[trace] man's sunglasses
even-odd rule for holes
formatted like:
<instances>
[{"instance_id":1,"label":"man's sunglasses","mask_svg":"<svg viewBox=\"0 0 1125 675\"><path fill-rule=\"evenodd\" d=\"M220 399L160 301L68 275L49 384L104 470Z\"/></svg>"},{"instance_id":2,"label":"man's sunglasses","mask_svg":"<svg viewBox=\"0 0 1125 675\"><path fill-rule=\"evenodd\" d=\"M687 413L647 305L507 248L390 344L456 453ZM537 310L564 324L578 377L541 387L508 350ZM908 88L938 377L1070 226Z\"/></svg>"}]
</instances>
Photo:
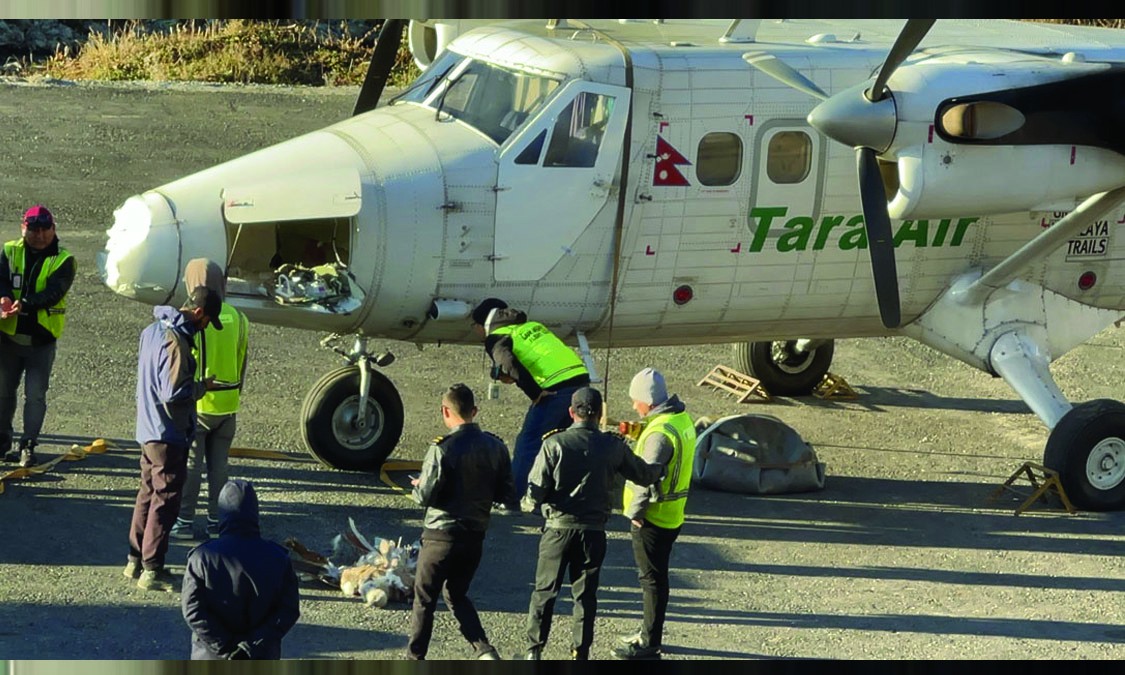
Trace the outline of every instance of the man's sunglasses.
<instances>
[{"instance_id":1,"label":"man's sunglasses","mask_svg":"<svg viewBox=\"0 0 1125 675\"><path fill-rule=\"evenodd\" d=\"M28 218L24 222L25 226L30 229L39 229L44 230L52 228L54 224L53 220L46 216L36 216Z\"/></svg>"}]
</instances>

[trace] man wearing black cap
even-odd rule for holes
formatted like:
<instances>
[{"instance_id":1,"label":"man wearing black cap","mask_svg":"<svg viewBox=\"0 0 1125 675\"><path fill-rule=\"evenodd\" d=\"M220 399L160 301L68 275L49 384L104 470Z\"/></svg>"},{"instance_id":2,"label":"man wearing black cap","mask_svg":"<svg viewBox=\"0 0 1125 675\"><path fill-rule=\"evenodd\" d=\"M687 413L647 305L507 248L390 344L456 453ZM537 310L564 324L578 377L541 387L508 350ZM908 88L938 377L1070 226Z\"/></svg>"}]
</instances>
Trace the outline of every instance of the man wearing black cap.
<instances>
[{"instance_id":1,"label":"man wearing black cap","mask_svg":"<svg viewBox=\"0 0 1125 675\"><path fill-rule=\"evenodd\" d=\"M74 280L76 266L73 256L58 243L53 214L43 205L34 205L23 214L22 237L5 243L0 258L0 451L6 460L28 467L36 465L35 449L46 412L46 396L56 352L56 341L62 334L66 319L66 296ZM16 394L22 378L24 387L23 427L18 449L12 449L13 434L12 423L17 403Z\"/></svg>"},{"instance_id":2,"label":"man wearing black cap","mask_svg":"<svg viewBox=\"0 0 1125 675\"><path fill-rule=\"evenodd\" d=\"M503 300L488 298L480 303L472 312L473 327L485 341L485 349L493 363L492 378L518 386L529 399L531 403L513 447L512 470L516 493L522 495L527 487L528 475L545 433L567 427L571 421L567 411L570 398L577 388L590 385L589 373L579 356L541 323L529 321L525 312L509 308Z\"/></svg>"},{"instance_id":3,"label":"man wearing black cap","mask_svg":"<svg viewBox=\"0 0 1125 675\"><path fill-rule=\"evenodd\" d=\"M192 352L195 335L210 325L222 331L220 295L204 286L197 286L182 307L158 306L153 309L154 322L141 332L138 359L136 440L143 450L140 461L141 479L129 533L129 556L123 572L127 578L136 579L138 587L146 590L173 591L175 580L163 566L171 529L177 517L187 472L187 460L196 425L196 402L209 390L216 386L213 380L196 381L197 364Z\"/></svg>"},{"instance_id":4,"label":"man wearing black cap","mask_svg":"<svg viewBox=\"0 0 1125 675\"><path fill-rule=\"evenodd\" d=\"M600 570L606 551L605 524L610 513L610 501L615 473L639 485L650 485L660 478L662 466L647 463L634 453L619 435L599 431L597 421L601 416L602 396L595 388L582 387L571 396L569 411L573 423L570 427L547 435L531 469L527 491L521 505L526 511L541 512L546 520L540 543L534 590L531 595L527 625L527 660L540 660L549 635L555 602L568 569L574 603L571 656L575 659L588 660L593 638Z\"/></svg>"}]
</instances>

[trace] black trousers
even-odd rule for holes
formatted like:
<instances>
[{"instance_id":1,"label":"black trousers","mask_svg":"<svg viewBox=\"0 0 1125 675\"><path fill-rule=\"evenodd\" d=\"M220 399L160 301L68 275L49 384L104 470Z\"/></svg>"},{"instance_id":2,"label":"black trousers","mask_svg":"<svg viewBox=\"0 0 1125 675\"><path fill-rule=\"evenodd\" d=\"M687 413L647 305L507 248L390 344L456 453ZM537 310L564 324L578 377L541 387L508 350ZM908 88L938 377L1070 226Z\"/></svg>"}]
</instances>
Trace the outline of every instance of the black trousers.
<instances>
[{"instance_id":1,"label":"black trousers","mask_svg":"<svg viewBox=\"0 0 1125 675\"><path fill-rule=\"evenodd\" d=\"M574 603L572 622L572 648L583 656L587 656L593 641L600 571L606 552L606 536L604 530L557 529L547 528L541 537L534 589L531 596L527 624L528 647L543 647L547 642L551 626L555 602L563 583L564 574L568 571Z\"/></svg>"},{"instance_id":2,"label":"black trousers","mask_svg":"<svg viewBox=\"0 0 1125 675\"><path fill-rule=\"evenodd\" d=\"M484 536L424 530L416 569L410 639L407 648L407 658L417 660L425 659L432 634L435 608L440 593L459 624L461 633L478 653L487 648L489 644L477 612L467 593L481 559Z\"/></svg>"},{"instance_id":3,"label":"black trousers","mask_svg":"<svg viewBox=\"0 0 1125 675\"><path fill-rule=\"evenodd\" d=\"M682 528L661 528L645 520L642 528L631 526L633 550L638 570L638 575L643 594L643 620L641 636L647 646L658 647L662 646L662 638L669 596L669 562L672 548Z\"/></svg>"}]
</instances>

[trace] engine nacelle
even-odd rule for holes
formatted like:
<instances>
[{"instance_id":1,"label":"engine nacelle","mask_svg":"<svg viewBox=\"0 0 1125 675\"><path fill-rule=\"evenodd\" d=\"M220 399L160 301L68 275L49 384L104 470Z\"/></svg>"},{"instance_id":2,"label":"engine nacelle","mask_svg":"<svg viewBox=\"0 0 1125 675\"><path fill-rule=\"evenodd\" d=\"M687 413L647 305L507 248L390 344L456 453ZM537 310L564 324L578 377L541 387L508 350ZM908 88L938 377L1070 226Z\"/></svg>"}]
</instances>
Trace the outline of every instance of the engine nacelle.
<instances>
[{"instance_id":1,"label":"engine nacelle","mask_svg":"<svg viewBox=\"0 0 1125 675\"><path fill-rule=\"evenodd\" d=\"M1088 196L1120 186L1125 179L1125 157L1109 150L1079 146L1039 145L1033 146L986 146L952 145L936 139L933 143L898 150L896 172L884 172L892 189L898 187L888 205L889 216L896 219L956 217L967 214L984 215L1037 210L1052 210L1067 203L1070 208Z\"/></svg>"},{"instance_id":2,"label":"engine nacelle","mask_svg":"<svg viewBox=\"0 0 1125 675\"><path fill-rule=\"evenodd\" d=\"M483 23L479 21L474 21L451 19L430 19L426 20L410 20L407 33L408 46L417 66L424 71L437 57L453 39L462 33Z\"/></svg>"}]
</instances>

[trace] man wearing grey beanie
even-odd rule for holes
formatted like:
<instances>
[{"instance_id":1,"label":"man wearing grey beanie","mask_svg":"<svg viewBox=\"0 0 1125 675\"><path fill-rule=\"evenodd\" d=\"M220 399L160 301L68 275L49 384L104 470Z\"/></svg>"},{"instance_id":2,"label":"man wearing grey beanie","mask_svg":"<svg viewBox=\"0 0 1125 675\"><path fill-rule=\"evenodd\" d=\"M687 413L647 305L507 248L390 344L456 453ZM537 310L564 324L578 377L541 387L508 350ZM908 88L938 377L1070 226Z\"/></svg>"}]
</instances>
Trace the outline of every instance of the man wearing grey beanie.
<instances>
[{"instance_id":1,"label":"man wearing grey beanie","mask_svg":"<svg viewBox=\"0 0 1125 675\"><path fill-rule=\"evenodd\" d=\"M653 368L645 368L636 374L630 384L629 392L635 411L641 416L644 427L632 450L648 463L664 466L663 478L651 487L642 487L627 481L624 493L624 515L630 519L632 544L643 596L643 622L639 631L623 636L613 651L614 655L623 659L661 659L663 629L669 596L669 564L672 547L684 522L684 509L691 479L696 440L694 424L678 397L668 394L663 375Z\"/></svg>"}]
</instances>

